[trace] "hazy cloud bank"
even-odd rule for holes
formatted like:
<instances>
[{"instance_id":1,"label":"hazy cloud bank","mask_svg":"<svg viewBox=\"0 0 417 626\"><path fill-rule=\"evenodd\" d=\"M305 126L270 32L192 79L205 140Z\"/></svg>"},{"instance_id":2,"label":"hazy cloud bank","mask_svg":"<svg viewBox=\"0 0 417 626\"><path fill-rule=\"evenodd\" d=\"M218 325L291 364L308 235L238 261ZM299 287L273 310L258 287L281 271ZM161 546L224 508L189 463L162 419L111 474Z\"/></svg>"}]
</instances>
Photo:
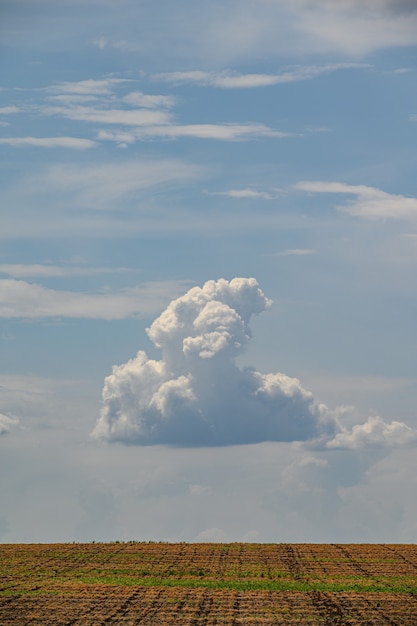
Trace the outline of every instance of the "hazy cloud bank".
<instances>
[{"instance_id":1,"label":"hazy cloud bank","mask_svg":"<svg viewBox=\"0 0 417 626\"><path fill-rule=\"evenodd\" d=\"M250 318L271 306L254 278L235 278L229 282L223 279L206 282L202 288L194 287L183 296L173 301L147 331L149 338L163 352L161 361L152 360L142 351L125 364L113 367L113 373L105 379L102 411L92 435L99 439L144 445L163 444L178 446L216 446L246 444L267 441L304 441L318 448L357 448L365 445L378 446L406 444L416 440L416 432L401 422L386 423L380 418L369 418L367 422L350 429L344 427L341 418L343 411L332 412L314 399L313 394L303 388L299 380L280 373L263 374L252 368L239 368L235 361L252 337L249 326Z\"/></svg>"},{"instance_id":2,"label":"hazy cloud bank","mask_svg":"<svg viewBox=\"0 0 417 626\"><path fill-rule=\"evenodd\" d=\"M136 317L152 314L165 304L170 297L175 297L183 287L183 283L172 281L150 282L141 285L116 291L105 290L93 293L74 291L55 290L36 283L13 279L0 279L0 318L14 318L35 319L56 317L112 320Z\"/></svg>"}]
</instances>

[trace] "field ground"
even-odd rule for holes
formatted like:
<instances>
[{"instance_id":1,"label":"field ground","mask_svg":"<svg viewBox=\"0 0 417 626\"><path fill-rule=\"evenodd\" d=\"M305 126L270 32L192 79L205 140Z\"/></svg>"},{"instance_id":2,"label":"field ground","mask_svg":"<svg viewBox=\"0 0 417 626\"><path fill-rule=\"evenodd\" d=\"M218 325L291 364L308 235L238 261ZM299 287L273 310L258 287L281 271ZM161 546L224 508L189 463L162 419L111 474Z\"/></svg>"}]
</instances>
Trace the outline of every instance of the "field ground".
<instances>
[{"instance_id":1,"label":"field ground","mask_svg":"<svg viewBox=\"0 0 417 626\"><path fill-rule=\"evenodd\" d=\"M179 544L129 542L105 544L4 544L0 546L0 625L85 625L118 624L151 626L248 625L276 626L280 625L365 626L417 626L417 545L347 544Z\"/></svg>"}]
</instances>

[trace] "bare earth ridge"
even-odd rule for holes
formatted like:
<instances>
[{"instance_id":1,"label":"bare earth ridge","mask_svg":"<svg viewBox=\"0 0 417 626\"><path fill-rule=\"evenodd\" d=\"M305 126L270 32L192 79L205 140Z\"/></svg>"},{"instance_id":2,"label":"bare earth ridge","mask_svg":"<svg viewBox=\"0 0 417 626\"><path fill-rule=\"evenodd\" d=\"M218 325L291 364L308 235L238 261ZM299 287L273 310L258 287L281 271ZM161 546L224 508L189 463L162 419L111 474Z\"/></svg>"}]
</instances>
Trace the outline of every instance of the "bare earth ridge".
<instances>
[{"instance_id":1,"label":"bare earth ridge","mask_svg":"<svg viewBox=\"0 0 417 626\"><path fill-rule=\"evenodd\" d=\"M345 626L366 625L417 626L417 546L393 544L256 544L248 543L214 544L116 542L81 544L0 544L0 625L93 625L110 624L174 626L223 625L336 625Z\"/></svg>"}]
</instances>

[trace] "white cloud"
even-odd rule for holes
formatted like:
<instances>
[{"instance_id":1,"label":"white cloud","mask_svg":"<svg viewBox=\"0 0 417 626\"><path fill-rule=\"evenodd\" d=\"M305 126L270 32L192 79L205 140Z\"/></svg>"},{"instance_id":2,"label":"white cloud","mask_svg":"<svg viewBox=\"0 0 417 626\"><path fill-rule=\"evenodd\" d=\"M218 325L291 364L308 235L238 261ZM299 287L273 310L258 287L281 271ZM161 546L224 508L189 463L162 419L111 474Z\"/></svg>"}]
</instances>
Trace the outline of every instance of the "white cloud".
<instances>
[{"instance_id":1,"label":"white cloud","mask_svg":"<svg viewBox=\"0 0 417 626\"><path fill-rule=\"evenodd\" d=\"M17 418L7 416L1 413L0 414L0 436L9 433L14 427L18 425L19 421Z\"/></svg>"},{"instance_id":2,"label":"white cloud","mask_svg":"<svg viewBox=\"0 0 417 626\"><path fill-rule=\"evenodd\" d=\"M317 193L347 194L356 196L355 200L349 204L336 207L341 211L360 217L368 219L389 219L412 220L417 219L417 198L407 197L400 195L390 194L376 188L363 185L350 185L337 182L303 181L296 184L295 187L308 192Z\"/></svg>"},{"instance_id":3,"label":"white cloud","mask_svg":"<svg viewBox=\"0 0 417 626\"><path fill-rule=\"evenodd\" d=\"M155 126L149 125L142 128L132 128L129 133L114 133L106 131L99 131L97 138L100 140L110 140L118 142L132 143L136 140L158 138L174 139L182 137L187 137L228 141L238 141L263 137L271 137L280 138L292 136L292 133L287 133L274 129L263 124L257 124L253 123L241 124L227 123L229 124L193 124L183 125L167 124L160 126Z\"/></svg>"},{"instance_id":4,"label":"white cloud","mask_svg":"<svg viewBox=\"0 0 417 626\"><path fill-rule=\"evenodd\" d=\"M145 316L154 313L175 296L183 289L184 282L169 281L144 283L143 285L124 289L117 292L107 291L96 293L90 293L56 290L45 287L39 284L11 279L0 279L0 318L14 318L35 319L52 317L83 318L111 320Z\"/></svg>"},{"instance_id":5,"label":"white cloud","mask_svg":"<svg viewBox=\"0 0 417 626\"><path fill-rule=\"evenodd\" d=\"M245 60L249 61L279 58L307 58L312 55L358 59L377 50L393 47L416 45L417 41L417 13L400 4L398 10L395 2L336 2L332 0L257 0L232 0L227 3L214 0L201 7L198 12L189 11L188 2L175 7L175 14L172 18L177 28L169 30L162 25L152 39L143 33L142 47L163 56L170 61L179 59L182 67L189 68L191 58L195 66L199 62L203 69L241 63ZM248 77L247 83L269 81L268 77L256 79ZM241 86L246 82L242 77ZM156 39L159 45L155 46Z\"/></svg>"},{"instance_id":6,"label":"white cloud","mask_svg":"<svg viewBox=\"0 0 417 626\"><path fill-rule=\"evenodd\" d=\"M176 123L169 109L176 105L176 98L170 96L157 94L148 94L138 91L132 92L120 97L111 92L116 86L125 79L84 80L77 83L60 83L47 90L56 94L50 97L52 103L38 105L34 109L46 116L57 116L88 123L122 127L122 129L113 130L101 129L97 135L97 139L117 142L121 148L141 140L163 139L167 140L188 137L229 141L235 141L266 137L285 137L294 135L270 127L260 123L208 123L186 124ZM314 68L309 68L305 73L314 73Z\"/></svg>"},{"instance_id":7,"label":"white cloud","mask_svg":"<svg viewBox=\"0 0 417 626\"><path fill-rule=\"evenodd\" d=\"M93 107L79 106L75 106L69 107L63 107L43 106L40 108L41 112L47 115L59 115L69 119L99 124L138 126L143 126L159 124L166 124L170 122L171 118L166 112L146 109L98 109Z\"/></svg>"},{"instance_id":8,"label":"white cloud","mask_svg":"<svg viewBox=\"0 0 417 626\"><path fill-rule=\"evenodd\" d=\"M65 148L83 150L94 147L98 144L94 141L82 138L66 137L46 137L42 138L26 136L28 137L16 137L0 138L0 144L6 144L14 147L29 146L49 148Z\"/></svg>"},{"instance_id":9,"label":"white cloud","mask_svg":"<svg viewBox=\"0 0 417 626\"><path fill-rule=\"evenodd\" d=\"M64 94L93 95L95 96L108 95L112 93L115 87L125 83L134 82L130 79L116 78L107 78L103 79L91 79L73 82L67 81L56 83L47 89L49 92L56 92Z\"/></svg>"},{"instance_id":10,"label":"white cloud","mask_svg":"<svg viewBox=\"0 0 417 626\"><path fill-rule=\"evenodd\" d=\"M195 71L179 72L163 73L155 75L154 79L176 84L189 83L194 83L203 86L209 86L225 88L249 88L266 86L275 84L279 81L277 75L257 74L249 74L243 75L225 71L220 73L201 71Z\"/></svg>"},{"instance_id":11,"label":"white cloud","mask_svg":"<svg viewBox=\"0 0 417 626\"><path fill-rule=\"evenodd\" d=\"M331 440L326 443L326 448L337 448L358 449L368 447L379 447L398 446L415 444L417 441L417 431L411 428L403 422L395 421L388 423L378 416L372 416L363 424L354 425L350 431L346 430L341 431Z\"/></svg>"},{"instance_id":12,"label":"white cloud","mask_svg":"<svg viewBox=\"0 0 417 626\"><path fill-rule=\"evenodd\" d=\"M319 52L341 52L350 55L361 55L368 54L378 49L391 47L416 45L417 41L416 29L417 23L417 13L414 5L413 10L409 12L404 9L411 8L411 3L404 3L387 0L367 0L363 2L356 0L347 0L337 3L327 0L296 0L293 4L296 30L310 40L310 45L313 50Z\"/></svg>"},{"instance_id":13,"label":"white cloud","mask_svg":"<svg viewBox=\"0 0 417 626\"><path fill-rule=\"evenodd\" d=\"M0 264L0 273L5 274L14 278L47 277L91 276L94 276L103 274L125 272L133 271L128 268L91 267L67 265L63 266L40 264L33 264L29 265L23 264Z\"/></svg>"},{"instance_id":14,"label":"white cloud","mask_svg":"<svg viewBox=\"0 0 417 626\"><path fill-rule=\"evenodd\" d=\"M171 119L165 109L173 107L177 99L167 95L147 94L137 91L131 92L123 96L114 93L119 87L135 81L128 79L107 78L98 80L93 79L76 82L66 82L58 83L45 90L52 95L48 96L52 104L38 106L37 110L43 114L53 116L57 115L74 120L99 124L134 126L152 125L169 123Z\"/></svg>"},{"instance_id":15,"label":"white cloud","mask_svg":"<svg viewBox=\"0 0 417 626\"><path fill-rule=\"evenodd\" d=\"M55 105L57 104L61 106L63 105L68 108L77 105L83 105L96 102L103 98L99 95L91 94L79 94L65 93L63 94L52 95L48 97L48 101L53 103ZM40 110L44 113L43 109ZM37 110L39 111L39 106Z\"/></svg>"},{"instance_id":16,"label":"white cloud","mask_svg":"<svg viewBox=\"0 0 417 626\"><path fill-rule=\"evenodd\" d=\"M302 4L318 7L329 8L333 10L344 11L361 12L374 11L376 10L381 11L388 10L393 13L415 12L417 11L417 7L414 0L339 0L336 6L332 0L300 0Z\"/></svg>"},{"instance_id":17,"label":"white cloud","mask_svg":"<svg viewBox=\"0 0 417 626\"><path fill-rule=\"evenodd\" d=\"M317 252L317 251L313 249L305 248L299 248L295 249L288 249L281 252L271 253L272 254L267 254L264 256L307 256L318 253Z\"/></svg>"},{"instance_id":18,"label":"white cloud","mask_svg":"<svg viewBox=\"0 0 417 626\"><path fill-rule=\"evenodd\" d=\"M173 96L161 95L155 95L145 94L141 92L132 92L123 97L123 101L129 104L136 106L148 108L153 108L164 107L169 108L175 106L176 100Z\"/></svg>"},{"instance_id":19,"label":"white cloud","mask_svg":"<svg viewBox=\"0 0 417 626\"><path fill-rule=\"evenodd\" d=\"M302 387L299 380L280 373L263 374L252 368L238 368L236 359L251 339L249 323L252 317L268 308L270 303L253 278L235 278L229 282L223 279L206 282L202 288L196 286L171 303L146 331L156 348L162 350L162 360L152 360L142 351L126 363L115 367L104 383L102 409L92 436L98 439L142 445L162 444L187 447L237 445L271 441L300 441L307 449L323 450L336 448L389 447L406 445L417 441L417 431L398 421L387 423L380 418L370 417L364 425L351 422L354 415L352 407L339 407L332 412L324 405L316 402L312 394Z\"/></svg>"},{"instance_id":20,"label":"white cloud","mask_svg":"<svg viewBox=\"0 0 417 626\"><path fill-rule=\"evenodd\" d=\"M113 48L117 50L132 51L137 49L137 45L135 45L123 40L119 40L111 41L105 37L102 37L93 40L93 44L101 50L105 49L107 47Z\"/></svg>"},{"instance_id":21,"label":"white cloud","mask_svg":"<svg viewBox=\"0 0 417 626\"><path fill-rule=\"evenodd\" d=\"M325 407L316 404L312 394L302 388L298 380L282 374L262 374L250 368L240 369L235 363L236 356L241 353L251 336L249 325L250 318L266 309L270 303L259 288L255 279L235 278L229 282L223 279L207 282L202 288L196 287L170 304L148 329L149 338L162 352L162 361L150 360L142 350L125 365L114 366L112 374L106 378L103 391L103 407L93 435L106 440L142 444L155 444L159 443L184 446L227 445L259 442L267 440L280 441L307 440L333 431L333 422L328 417Z\"/></svg>"},{"instance_id":22,"label":"white cloud","mask_svg":"<svg viewBox=\"0 0 417 626\"><path fill-rule=\"evenodd\" d=\"M105 130L100 130L97 135L97 139L101 141L113 141L124 147L128 145L136 142L138 138L134 131L118 131L114 132Z\"/></svg>"},{"instance_id":23,"label":"white cloud","mask_svg":"<svg viewBox=\"0 0 417 626\"><path fill-rule=\"evenodd\" d=\"M20 109L16 106L7 106L3 107L0 107L0 115L6 115L18 113L20 112Z\"/></svg>"},{"instance_id":24,"label":"white cloud","mask_svg":"<svg viewBox=\"0 0 417 626\"><path fill-rule=\"evenodd\" d=\"M103 49L107 46L109 42L108 41L105 37L100 37L98 38L93 40L94 45L95 45L100 49L102 50Z\"/></svg>"},{"instance_id":25,"label":"white cloud","mask_svg":"<svg viewBox=\"0 0 417 626\"><path fill-rule=\"evenodd\" d=\"M192 83L204 86L218 87L227 89L240 88L254 88L313 79L324 73L335 71L342 69L370 67L368 65L355 63L339 63L320 66L297 67L285 72L274 74L241 74L226 70L219 72L193 71L162 73L154 75L154 79L177 84L188 83Z\"/></svg>"},{"instance_id":26,"label":"white cloud","mask_svg":"<svg viewBox=\"0 0 417 626\"><path fill-rule=\"evenodd\" d=\"M245 198L259 199L270 200L274 199L275 196L267 192L259 191L248 188L246 189L234 189L226 191L220 192L205 192L211 195L224 196L238 199Z\"/></svg>"}]
</instances>

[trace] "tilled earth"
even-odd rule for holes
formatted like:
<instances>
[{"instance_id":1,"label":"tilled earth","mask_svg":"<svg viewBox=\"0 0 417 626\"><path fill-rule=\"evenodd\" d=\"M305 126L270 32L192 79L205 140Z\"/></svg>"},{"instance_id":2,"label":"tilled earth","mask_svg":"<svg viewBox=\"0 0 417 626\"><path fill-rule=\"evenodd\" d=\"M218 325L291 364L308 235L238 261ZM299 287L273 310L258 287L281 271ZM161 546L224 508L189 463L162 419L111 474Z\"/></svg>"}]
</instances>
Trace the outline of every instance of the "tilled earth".
<instances>
[{"instance_id":1,"label":"tilled earth","mask_svg":"<svg viewBox=\"0 0 417 626\"><path fill-rule=\"evenodd\" d=\"M0 626L53 624L60 625L138 624L145 625L177 626L257 624L264 625L387 625L417 626L417 545L277 544L168 544L131 542L108 544L0 545Z\"/></svg>"}]
</instances>

